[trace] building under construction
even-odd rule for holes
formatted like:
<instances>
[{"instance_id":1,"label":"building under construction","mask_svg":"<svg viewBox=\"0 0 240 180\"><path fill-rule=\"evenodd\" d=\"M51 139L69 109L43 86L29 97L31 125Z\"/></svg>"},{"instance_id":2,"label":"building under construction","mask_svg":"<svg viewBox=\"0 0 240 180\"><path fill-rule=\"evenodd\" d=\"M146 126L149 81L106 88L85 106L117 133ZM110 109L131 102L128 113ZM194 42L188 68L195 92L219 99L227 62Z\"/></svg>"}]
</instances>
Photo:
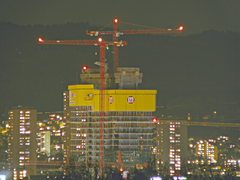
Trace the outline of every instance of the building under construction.
<instances>
[{"instance_id":1,"label":"building under construction","mask_svg":"<svg viewBox=\"0 0 240 180\"><path fill-rule=\"evenodd\" d=\"M139 68L118 68L118 72L112 78L109 74L105 73L105 79L106 89L104 95L104 162L115 165L119 163L119 153L121 150L121 159L122 167L126 166L135 166L135 164L144 164L152 154L154 131L155 125L152 121L153 117L152 113L156 110L156 90L137 90L138 84L142 82L142 73L139 72ZM94 163L99 161L99 101L100 97L99 82L99 71L95 69L82 70L81 81L85 84L69 85L68 87L68 91L64 92L64 119L66 120L66 124L64 140L64 163L68 163L70 158L78 162Z\"/></svg>"}]
</instances>

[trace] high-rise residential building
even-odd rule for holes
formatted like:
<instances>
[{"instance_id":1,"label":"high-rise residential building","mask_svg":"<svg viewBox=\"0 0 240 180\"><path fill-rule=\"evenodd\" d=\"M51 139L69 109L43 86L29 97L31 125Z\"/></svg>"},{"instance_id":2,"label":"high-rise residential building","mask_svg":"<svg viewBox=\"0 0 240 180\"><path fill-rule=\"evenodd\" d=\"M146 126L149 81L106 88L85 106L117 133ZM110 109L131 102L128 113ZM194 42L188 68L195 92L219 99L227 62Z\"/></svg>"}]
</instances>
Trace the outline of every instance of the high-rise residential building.
<instances>
[{"instance_id":1,"label":"high-rise residential building","mask_svg":"<svg viewBox=\"0 0 240 180\"><path fill-rule=\"evenodd\" d=\"M63 147L63 160L64 164L67 164L68 160L69 162L70 154L69 150L70 144L70 127L69 129L71 122L69 116L69 91L64 91L63 94L63 118L64 128L62 130Z\"/></svg>"},{"instance_id":2,"label":"high-rise residential building","mask_svg":"<svg viewBox=\"0 0 240 180\"><path fill-rule=\"evenodd\" d=\"M178 173L181 169L181 165L183 161L187 161L187 128L186 121L180 120L176 120L160 119L157 124L156 141L156 152L157 170L159 170L160 166L164 164L169 164L170 175L174 175Z\"/></svg>"},{"instance_id":3,"label":"high-rise residential building","mask_svg":"<svg viewBox=\"0 0 240 180\"><path fill-rule=\"evenodd\" d=\"M50 157L48 156L53 156L52 159L54 159L54 156L62 150L62 144L63 146L62 139L62 129L64 128L65 124L62 120L62 116L58 114L49 114L49 115L48 119L43 119L42 121L38 121L37 124L37 158L44 159L40 156L46 157L44 156Z\"/></svg>"},{"instance_id":4,"label":"high-rise residential building","mask_svg":"<svg viewBox=\"0 0 240 180\"><path fill-rule=\"evenodd\" d=\"M40 148L40 152L44 152L47 156L50 156L51 155L51 151L50 147L51 139L50 131L40 131L39 133L39 137L40 141L39 142L40 146L39 150Z\"/></svg>"},{"instance_id":5,"label":"high-rise residential building","mask_svg":"<svg viewBox=\"0 0 240 180\"><path fill-rule=\"evenodd\" d=\"M8 160L9 170L13 170L13 179L22 179L28 175L32 175L36 174L36 164L32 163L36 161L36 151L37 147L36 140L36 132L37 114L37 110L29 107L17 106L19 107L12 107L8 112L9 127L10 125L8 140Z\"/></svg>"},{"instance_id":6,"label":"high-rise residential building","mask_svg":"<svg viewBox=\"0 0 240 180\"><path fill-rule=\"evenodd\" d=\"M135 166L135 164L145 164L152 154L154 131L155 125L152 121L154 112L156 107L156 90L140 90L136 89L139 82L140 84L142 75L139 71L139 68L119 68L119 73L115 75L115 80L121 89L106 89L104 95L104 159L105 162L116 163L118 159L118 154L121 154L121 161L123 165ZM100 107L99 102L100 96L100 92L97 85L99 83L99 79L95 79L91 84L69 85L68 88L69 91L63 93L64 105L64 119L66 122L64 141L64 163L67 163L70 157L79 162L95 163L99 162L99 112ZM86 73L83 77L89 79L96 78L95 74Z\"/></svg>"},{"instance_id":7,"label":"high-rise residential building","mask_svg":"<svg viewBox=\"0 0 240 180\"><path fill-rule=\"evenodd\" d=\"M204 140L200 140L199 142L198 140L195 148L195 153L196 157L202 157L207 160L208 165L209 164L213 163L217 163L218 155L218 153L217 146L215 146L209 143L208 141Z\"/></svg>"}]
</instances>

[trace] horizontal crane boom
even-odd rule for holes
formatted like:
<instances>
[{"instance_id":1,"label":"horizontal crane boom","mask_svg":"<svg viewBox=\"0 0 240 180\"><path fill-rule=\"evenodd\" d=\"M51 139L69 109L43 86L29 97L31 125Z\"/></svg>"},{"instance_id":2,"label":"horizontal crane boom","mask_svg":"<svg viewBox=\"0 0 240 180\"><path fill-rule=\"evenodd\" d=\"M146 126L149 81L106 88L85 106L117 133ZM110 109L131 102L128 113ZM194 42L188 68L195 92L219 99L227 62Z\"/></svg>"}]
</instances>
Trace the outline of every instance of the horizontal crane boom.
<instances>
[{"instance_id":1,"label":"horizontal crane boom","mask_svg":"<svg viewBox=\"0 0 240 180\"><path fill-rule=\"evenodd\" d=\"M165 29L161 28L149 29L140 29L124 30L119 30L115 32L116 31L88 31L87 29L86 34L91 36L95 35L93 36L104 35L109 35L116 34L117 36L125 34L151 34L168 33L181 33L183 32L181 27L177 28L179 29Z\"/></svg>"},{"instance_id":2,"label":"horizontal crane boom","mask_svg":"<svg viewBox=\"0 0 240 180\"><path fill-rule=\"evenodd\" d=\"M240 127L240 123L227 123L211 122L203 122L189 121L185 121L179 120L178 122L182 123L181 124L181 125L194 126L207 126L222 127ZM159 120L159 123L162 124L168 124L173 121L177 121L175 120Z\"/></svg>"},{"instance_id":3,"label":"horizontal crane boom","mask_svg":"<svg viewBox=\"0 0 240 180\"><path fill-rule=\"evenodd\" d=\"M38 40L39 45L40 44L50 44L67 45L97 45L95 46L102 45L113 45L120 46L127 45L127 42L125 41L114 42L104 41L99 41L99 39L97 40L47 40L40 38Z\"/></svg>"}]
</instances>

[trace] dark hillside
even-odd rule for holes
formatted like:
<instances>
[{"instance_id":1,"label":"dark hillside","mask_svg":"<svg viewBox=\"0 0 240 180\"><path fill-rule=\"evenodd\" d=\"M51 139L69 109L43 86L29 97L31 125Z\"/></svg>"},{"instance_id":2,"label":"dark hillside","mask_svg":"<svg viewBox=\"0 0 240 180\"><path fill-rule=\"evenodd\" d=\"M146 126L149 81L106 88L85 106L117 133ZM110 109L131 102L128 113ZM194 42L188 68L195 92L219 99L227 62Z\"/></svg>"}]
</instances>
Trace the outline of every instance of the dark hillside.
<instances>
[{"instance_id":1,"label":"dark hillside","mask_svg":"<svg viewBox=\"0 0 240 180\"><path fill-rule=\"evenodd\" d=\"M157 110L157 114L184 116L190 111L194 118L200 118L207 115L212 114L213 110L218 110L219 116L230 117L239 117L240 113L239 104L240 74L239 70L240 48L240 35L232 32L205 31L200 34L185 36L151 35L128 35L120 36L119 40L123 40L128 42L127 46L119 48L119 62L120 66L126 66L139 67L144 74L143 82L139 87L146 89L158 89L157 101L157 105L163 107ZM0 53L1 97L1 112L3 113L9 108L21 104L35 107L40 111L49 111L62 110L62 91L67 89L67 85L76 83L76 72L79 75L81 67L85 64L91 67L96 67L93 63L100 58L94 53L99 51L99 47L79 46L41 45L37 44L37 38L40 36L46 39L96 39L85 34L86 30L97 30L102 27L93 27L86 23L70 23L59 25L51 25L45 26L37 24L33 26L23 26L17 25L7 22L0 22L0 37L1 45ZM106 58L112 68L112 48L106 51ZM108 36L107 40L112 40Z\"/></svg>"}]
</instances>

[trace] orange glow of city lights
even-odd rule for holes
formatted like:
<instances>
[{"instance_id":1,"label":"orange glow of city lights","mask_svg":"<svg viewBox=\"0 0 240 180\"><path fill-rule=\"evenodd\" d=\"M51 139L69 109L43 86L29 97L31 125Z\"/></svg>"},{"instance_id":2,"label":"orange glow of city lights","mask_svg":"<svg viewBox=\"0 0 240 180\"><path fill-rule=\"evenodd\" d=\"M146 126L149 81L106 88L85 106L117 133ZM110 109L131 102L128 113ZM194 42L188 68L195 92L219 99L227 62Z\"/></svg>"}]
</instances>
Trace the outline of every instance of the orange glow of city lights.
<instances>
[{"instance_id":1,"label":"orange glow of city lights","mask_svg":"<svg viewBox=\"0 0 240 180\"><path fill-rule=\"evenodd\" d=\"M116 18L114 20L115 25L117 23L118 23L119 20Z\"/></svg>"},{"instance_id":2,"label":"orange glow of city lights","mask_svg":"<svg viewBox=\"0 0 240 180\"><path fill-rule=\"evenodd\" d=\"M181 31L185 28L183 26L179 26L179 30Z\"/></svg>"},{"instance_id":3,"label":"orange glow of city lights","mask_svg":"<svg viewBox=\"0 0 240 180\"><path fill-rule=\"evenodd\" d=\"M98 38L98 42L102 42L104 40L102 38Z\"/></svg>"},{"instance_id":4,"label":"orange glow of city lights","mask_svg":"<svg viewBox=\"0 0 240 180\"><path fill-rule=\"evenodd\" d=\"M38 40L39 42L43 42L43 38L41 37L39 37Z\"/></svg>"},{"instance_id":5,"label":"orange glow of city lights","mask_svg":"<svg viewBox=\"0 0 240 180\"><path fill-rule=\"evenodd\" d=\"M87 66L85 64L82 68L84 71L87 70Z\"/></svg>"}]
</instances>

